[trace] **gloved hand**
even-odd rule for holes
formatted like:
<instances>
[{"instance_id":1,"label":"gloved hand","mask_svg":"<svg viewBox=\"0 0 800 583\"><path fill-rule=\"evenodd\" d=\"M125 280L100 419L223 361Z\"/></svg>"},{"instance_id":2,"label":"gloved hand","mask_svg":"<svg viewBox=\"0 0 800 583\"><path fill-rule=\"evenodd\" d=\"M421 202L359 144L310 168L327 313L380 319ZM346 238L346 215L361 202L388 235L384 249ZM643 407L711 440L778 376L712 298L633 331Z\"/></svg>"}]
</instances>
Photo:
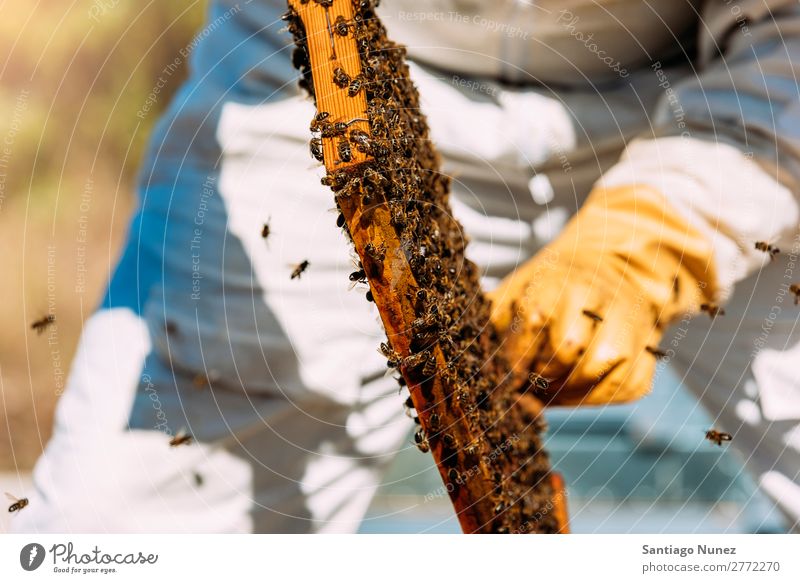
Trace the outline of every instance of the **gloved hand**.
<instances>
[{"instance_id":1,"label":"gloved hand","mask_svg":"<svg viewBox=\"0 0 800 583\"><path fill-rule=\"evenodd\" d=\"M596 188L559 237L511 275L492 294L494 319L515 372L530 378L536 395L549 403L565 405L619 403L639 398L649 391L658 355L657 348L667 324L699 311L701 304L713 302L716 284L711 243L673 209L661 193L647 186L626 186L607 189Z\"/></svg>"}]
</instances>

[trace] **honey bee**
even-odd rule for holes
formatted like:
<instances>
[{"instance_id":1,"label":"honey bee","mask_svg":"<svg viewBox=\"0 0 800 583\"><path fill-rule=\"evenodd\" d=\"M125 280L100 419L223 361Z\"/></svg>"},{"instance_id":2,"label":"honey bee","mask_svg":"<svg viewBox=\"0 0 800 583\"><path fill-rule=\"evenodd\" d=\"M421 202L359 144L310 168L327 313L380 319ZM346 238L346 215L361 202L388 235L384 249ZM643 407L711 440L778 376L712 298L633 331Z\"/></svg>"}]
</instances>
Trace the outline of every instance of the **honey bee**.
<instances>
[{"instance_id":1,"label":"honey bee","mask_svg":"<svg viewBox=\"0 0 800 583\"><path fill-rule=\"evenodd\" d=\"M193 476L194 482L196 487L200 487L204 485L204 480L203 476L199 473L194 471Z\"/></svg>"},{"instance_id":2,"label":"honey bee","mask_svg":"<svg viewBox=\"0 0 800 583\"><path fill-rule=\"evenodd\" d=\"M336 19L333 26L335 32L340 36L347 36L349 32L350 25L342 15L339 15Z\"/></svg>"},{"instance_id":3,"label":"honey bee","mask_svg":"<svg viewBox=\"0 0 800 583\"><path fill-rule=\"evenodd\" d=\"M310 128L310 132L316 132L321 131L323 125L330 116L330 112L319 112L314 118L311 123Z\"/></svg>"},{"instance_id":4,"label":"honey bee","mask_svg":"<svg viewBox=\"0 0 800 583\"><path fill-rule=\"evenodd\" d=\"M311 155L319 162L324 162L323 145L321 138L312 138L309 145Z\"/></svg>"},{"instance_id":5,"label":"honey bee","mask_svg":"<svg viewBox=\"0 0 800 583\"><path fill-rule=\"evenodd\" d=\"M301 278L301 275L309 268L310 264L308 260L304 260L295 266L291 275L291 280L297 279Z\"/></svg>"},{"instance_id":6,"label":"honey bee","mask_svg":"<svg viewBox=\"0 0 800 583\"><path fill-rule=\"evenodd\" d=\"M387 360L387 366L391 369L398 368L402 360L401 356L397 352L392 349L388 343L383 343L383 341L380 345L380 352Z\"/></svg>"},{"instance_id":7,"label":"honey bee","mask_svg":"<svg viewBox=\"0 0 800 583\"><path fill-rule=\"evenodd\" d=\"M790 292L795 295L794 302L795 305L800 305L800 284L792 284L789 288Z\"/></svg>"},{"instance_id":8,"label":"honey bee","mask_svg":"<svg viewBox=\"0 0 800 583\"><path fill-rule=\"evenodd\" d=\"M721 446L723 441L727 442L732 440L732 436L728 433L722 432L716 430L712 429L705 432L705 439L720 446Z\"/></svg>"},{"instance_id":9,"label":"honey bee","mask_svg":"<svg viewBox=\"0 0 800 583\"><path fill-rule=\"evenodd\" d=\"M185 428L182 428L177 434L171 437L169 444L172 447L178 447L182 445L189 445L193 440L193 436L187 432Z\"/></svg>"},{"instance_id":10,"label":"honey bee","mask_svg":"<svg viewBox=\"0 0 800 583\"><path fill-rule=\"evenodd\" d=\"M339 157L339 162L347 163L352 161L352 150L350 144L347 140L342 139L338 142L337 149Z\"/></svg>"},{"instance_id":11,"label":"honey bee","mask_svg":"<svg viewBox=\"0 0 800 583\"><path fill-rule=\"evenodd\" d=\"M50 314L32 323L31 328L36 331L38 335L40 335L45 332L48 327L54 323L55 323L56 319L55 315Z\"/></svg>"},{"instance_id":12,"label":"honey bee","mask_svg":"<svg viewBox=\"0 0 800 583\"><path fill-rule=\"evenodd\" d=\"M528 379L534 389L534 390L543 392L548 390L550 387L550 381L544 377L536 373L529 373Z\"/></svg>"},{"instance_id":13,"label":"honey bee","mask_svg":"<svg viewBox=\"0 0 800 583\"><path fill-rule=\"evenodd\" d=\"M20 499L7 492L6 491L5 496L13 503L8 507L8 512L11 513L19 512L30 504L28 498L22 498Z\"/></svg>"},{"instance_id":14,"label":"honey bee","mask_svg":"<svg viewBox=\"0 0 800 583\"><path fill-rule=\"evenodd\" d=\"M594 312L590 310L583 310L582 313L585 316L598 323L603 321L603 317Z\"/></svg>"},{"instance_id":15,"label":"honey bee","mask_svg":"<svg viewBox=\"0 0 800 583\"><path fill-rule=\"evenodd\" d=\"M417 447L422 453L426 453L430 451L430 447L425 433L424 429L420 428L414 435L414 440Z\"/></svg>"},{"instance_id":16,"label":"honey bee","mask_svg":"<svg viewBox=\"0 0 800 583\"><path fill-rule=\"evenodd\" d=\"M269 219L262 225L261 236L264 240L267 240L271 233L270 223L270 219Z\"/></svg>"},{"instance_id":17,"label":"honey bee","mask_svg":"<svg viewBox=\"0 0 800 583\"><path fill-rule=\"evenodd\" d=\"M645 346L645 350L654 356L658 359L663 359L667 357L667 353L657 348L649 346Z\"/></svg>"},{"instance_id":18,"label":"honey bee","mask_svg":"<svg viewBox=\"0 0 800 583\"><path fill-rule=\"evenodd\" d=\"M342 89L346 88L351 84L351 79L349 75L340 67L335 67L333 74L333 81L336 85Z\"/></svg>"},{"instance_id":19,"label":"honey bee","mask_svg":"<svg viewBox=\"0 0 800 583\"><path fill-rule=\"evenodd\" d=\"M708 313L711 318L715 318L719 316L725 315L725 310L719 306L715 304L704 303L700 307L701 311Z\"/></svg>"},{"instance_id":20,"label":"honey bee","mask_svg":"<svg viewBox=\"0 0 800 583\"><path fill-rule=\"evenodd\" d=\"M353 79L348 87L348 96L355 97L361 90L363 86L363 80L359 77L355 77L357 78Z\"/></svg>"},{"instance_id":21,"label":"honey bee","mask_svg":"<svg viewBox=\"0 0 800 583\"><path fill-rule=\"evenodd\" d=\"M759 241L754 244L756 250L764 252L769 254L770 260L774 260L777 255L780 254L780 249L767 242Z\"/></svg>"},{"instance_id":22,"label":"honey bee","mask_svg":"<svg viewBox=\"0 0 800 583\"><path fill-rule=\"evenodd\" d=\"M381 263L385 258L386 253L386 249L385 244L382 243L377 246L370 242L366 245L364 250L366 255L371 259L377 263Z\"/></svg>"},{"instance_id":23,"label":"honey bee","mask_svg":"<svg viewBox=\"0 0 800 583\"><path fill-rule=\"evenodd\" d=\"M350 132L349 137L350 141L355 145L357 150L363 153L369 153L371 146L369 135L365 132L358 129L356 129Z\"/></svg>"}]
</instances>

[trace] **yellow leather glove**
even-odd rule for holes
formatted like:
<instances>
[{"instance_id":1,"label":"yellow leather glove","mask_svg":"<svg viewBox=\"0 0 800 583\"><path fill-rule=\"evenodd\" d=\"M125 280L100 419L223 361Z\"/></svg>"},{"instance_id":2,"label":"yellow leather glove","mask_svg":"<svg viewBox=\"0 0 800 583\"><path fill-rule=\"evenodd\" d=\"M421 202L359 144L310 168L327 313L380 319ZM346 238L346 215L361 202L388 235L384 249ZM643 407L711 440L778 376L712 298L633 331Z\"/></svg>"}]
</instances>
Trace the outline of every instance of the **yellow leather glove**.
<instances>
[{"instance_id":1,"label":"yellow leather glove","mask_svg":"<svg viewBox=\"0 0 800 583\"><path fill-rule=\"evenodd\" d=\"M675 211L660 192L650 187L629 186L606 189L596 188L558 238L504 280L492 294L494 320L515 371L530 378L538 396L548 403L562 405L620 403L639 398L649 391L658 355L657 349L665 327L672 322L699 311L701 304L713 302L716 284L710 242Z\"/></svg>"}]
</instances>

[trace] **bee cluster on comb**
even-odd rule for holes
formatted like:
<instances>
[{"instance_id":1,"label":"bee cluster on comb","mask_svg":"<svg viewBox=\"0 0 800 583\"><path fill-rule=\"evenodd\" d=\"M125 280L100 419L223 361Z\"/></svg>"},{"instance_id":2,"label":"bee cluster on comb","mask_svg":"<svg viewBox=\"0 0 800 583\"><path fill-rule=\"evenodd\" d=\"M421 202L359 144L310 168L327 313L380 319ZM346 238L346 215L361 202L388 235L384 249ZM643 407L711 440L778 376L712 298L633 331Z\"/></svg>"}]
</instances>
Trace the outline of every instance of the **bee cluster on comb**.
<instances>
[{"instance_id":1,"label":"bee cluster on comb","mask_svg":"<svg viewBox=\"0 0 800 583\"><path fill-rule=\"evenodd\" d=\"M410 394L405 406L416 410L419 429L414 439L420 449L432 452L464 532L564 532L567 524L558 503L548 458L540 436L546 427L536 408L522 405L532 397L518 393L508 364L499 352L500 340L490 321L490 303L481 290L479 269L465 257L467 238L450 210L448 177L440 171L440 159L430 139L426 119L419 109L419 95L409 76L404 47L392 43L375 12L376 2L369 0L291 0L285 19L296 43L293 60L301 75L301 84L316 101L318 112L311 124L311 152L328 170L322 182L333 190L340 215L339 223L354 245L361 261L354 276L369 283L368 299L377 304L389 341L380 347L390 367L397 367Z\"/></svg>"}]
</instances>

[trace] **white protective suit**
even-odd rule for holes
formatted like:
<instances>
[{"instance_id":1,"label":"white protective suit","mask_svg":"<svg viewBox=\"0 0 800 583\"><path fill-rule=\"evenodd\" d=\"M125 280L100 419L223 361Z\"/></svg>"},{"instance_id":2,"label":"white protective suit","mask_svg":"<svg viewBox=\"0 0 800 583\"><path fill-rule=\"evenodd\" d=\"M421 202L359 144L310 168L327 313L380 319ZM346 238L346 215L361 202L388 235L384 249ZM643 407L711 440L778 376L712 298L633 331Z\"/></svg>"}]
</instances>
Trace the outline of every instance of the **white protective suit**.
<instances>
[{"instance_id":1,"label":"white protective suit","mask_svg":"<svg viewBox=\"0 0 800 583\"><path fill-rule=\"evenodd\" d=\"M87 321L67 389L58 407L54 436L37 465L30 507L13 520L17 531L262 532L342 532L356 529L385 468L399 448L410 447L410 422L377 348L382 335L374 306L347 286L352 256L334 220L332 193L318 182L324 170L310 158L308 124L315 111L309 98L300 94L290 62L291 40L282 27L283 0L214 0L208 25L191 45L191 76L157 126L140 179L140 202L122 258L100 309ZM653 185L713 241L726 317L681 322L664 339L669 361L723 430L734 434L734 446L762 487L796 526L800 517L800 309L795 308L787 286L799 280L800 93L793 61L800 60L800 5L788 0L638 1L384 0L380 9L392 37L407 45L433 135L453 180L453 207L472 240L468 255L484 269L489 287L552 239L599 178L608 185L638 182ZM166 435L185 427L197 438L194 445L170 449ZM774 262L753 247L754 240L770 241L784 251ZM290 280L291 265L307 259L311 265L300 280ZM265 243L260 230L268 219L273 233Z\"/></svg>"}]
</instances>

